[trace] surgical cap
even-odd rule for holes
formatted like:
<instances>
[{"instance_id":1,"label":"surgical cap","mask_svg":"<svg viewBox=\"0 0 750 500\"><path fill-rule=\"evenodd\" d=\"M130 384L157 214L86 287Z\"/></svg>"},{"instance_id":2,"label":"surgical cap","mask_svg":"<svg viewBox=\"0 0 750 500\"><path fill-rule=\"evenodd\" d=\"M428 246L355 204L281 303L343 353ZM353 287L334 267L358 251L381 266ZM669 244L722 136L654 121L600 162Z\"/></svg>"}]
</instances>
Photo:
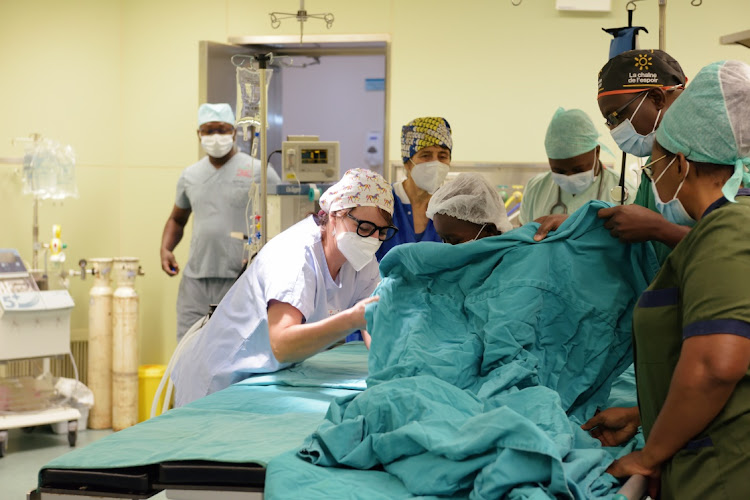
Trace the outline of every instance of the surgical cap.
<instances>
[{"instance_id":1,"label":"surgical cap","mask_svg":"<svg viewBox=\"0 0 750 500\"><path fill-rule=\"evenodd\" d=\"M449 123L444 118L438 117L421 117L413 120L406 125L402 127L401 140L401 147L402 157L404 164L420 150L426 147L437 145L444 147L452 152L452 133Z\"/></svg>"},{"instance_id":2,"label":"surgical cap","mask_svg":"<svg viewBox=\"0 0 750 500\"><path fill-rule=\"evenodd\" d=\"M586 113L578 109L565 110L561 106L554 114L546 132L545 147L548 158L553 159L568 159L593 150L598 144L599 135L593 123Z\"/></svg>"},{"instance_id":3,"label":"surgical cap","mask_svg":"<svg viewBox=\"0 0 750 500\"><path fill-rule=\"evenodd\" d=\"M681 67L677 61L664 51L653 49L648 50L633 50L624 52L610 59L602 68L598 77L598 97L614 94L633 93L640 92L653 88L666 88L685 84L687 79Z\"/></svg>"},{"instance_id":4,"label":"surgical cap","mask_svg":"<svg viewBox=\"0 0 750 500\"><path fill-rule=\"evenodd\" d=\"M431 219L437 214L442 214L466 221L481 225L491 223L500 231L504 233L511 230L512 226L509 221L503 201L498 192L480 173L462 173L453 180L440 187L432 196L429 201L426 214Z\"/></svg>"},{"instance_id":5,"label":"surgical cap","mask_svg":"<svg viewBox=\"0 0 750 500\"><path fill-rule=\"evenodd\" d=\"M356 168L347 171L341 180L324 192L319 201L322 210L327 213L333 212L344 209L362 206L374 206L393 214L393 195L391 187L381 175L366 169Z\"/></svg>"},{"instance_id":6,"label":"surgical cap","mask_svg":"<svg viewBox=\"0 0 750 500\"><path fill-rule=\"evenodd\" d=\"M656 133L656 140L663 147L674 154L683 153L688 160L724 165L735 165L735 172L722 189L723 195L733 202L745 174L745 167L750 164L750 66L743 62L730 60L713 63L701 69L693 81L667 110Z\"/></svg>"},{"instance_id":7,"label":"surgical cap","mask_svg":"<svg viewBox=\"0 0 750 500\"><path fill-rule=\"evenodd\" d=\"M234 126L235 122L234 114L229 104L223 103L214 104L208 103L200 105L198 112L198 127L209 122L223 122L228 123Z\"/></svg>"}]
</instances>

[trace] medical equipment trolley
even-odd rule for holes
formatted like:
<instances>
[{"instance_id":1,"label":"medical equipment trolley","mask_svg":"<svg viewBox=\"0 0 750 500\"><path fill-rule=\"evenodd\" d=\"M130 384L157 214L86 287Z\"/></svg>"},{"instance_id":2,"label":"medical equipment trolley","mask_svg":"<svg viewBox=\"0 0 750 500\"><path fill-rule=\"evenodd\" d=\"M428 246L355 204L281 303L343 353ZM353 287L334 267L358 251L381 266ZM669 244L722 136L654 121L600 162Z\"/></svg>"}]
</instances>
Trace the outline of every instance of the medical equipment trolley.
<instances>
[{"instance_id":1,"label":"medical equipment trolley","mask_svg":"<svg viewBox=\"0 0 750 500\"><path fill-rule=\"evenodd\" d=\"M68 422L68 440L71 447L76 444L79 410L52 401L54 390L49 373L49 357L70 354L70 316L74 303L67 290L40 290L33 278L24 265L17 251L12 249L0 249L0 457L5 456L9 429L20 428L26 429L40 425L62 422ZM23 365L15 361L41 357L43 365L43 375L36 378L25 373L21 376L14 372L14 365Z\"/></svg>"}]
</instances>

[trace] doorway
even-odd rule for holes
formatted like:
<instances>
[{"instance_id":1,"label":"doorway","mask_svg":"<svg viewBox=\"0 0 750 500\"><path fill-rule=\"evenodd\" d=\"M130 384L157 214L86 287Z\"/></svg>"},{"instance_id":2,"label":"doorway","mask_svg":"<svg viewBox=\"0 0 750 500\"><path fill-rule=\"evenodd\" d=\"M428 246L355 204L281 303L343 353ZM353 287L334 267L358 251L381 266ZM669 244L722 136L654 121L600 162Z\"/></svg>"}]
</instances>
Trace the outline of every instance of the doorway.
<instances>
[{"instance_id":1,"label":"doorway","mask_svg":"<svg viewBox=\"0 0 750 500\"><path fill-rule=\"evenodd\" d=\"M236 104L235 69L230 58L236 54L272 53L275 61L270 67L274 70L268 89L268 117L267 150L270 155L281 148L281 143L289 135L316 135L322 141L340 141L340 175L350 168L369 168L390 179L391 174L388 167L388 124L390 44L388 35L308 35L302 43L294 36L252 37L231 37L228 44L204 41L200 43L199 102L228 102L234 109ZM279 156L270 160L279 175L281 168ZM240 148L249 153L249 143L239 142Z\"/></svg>"}]
</instances>

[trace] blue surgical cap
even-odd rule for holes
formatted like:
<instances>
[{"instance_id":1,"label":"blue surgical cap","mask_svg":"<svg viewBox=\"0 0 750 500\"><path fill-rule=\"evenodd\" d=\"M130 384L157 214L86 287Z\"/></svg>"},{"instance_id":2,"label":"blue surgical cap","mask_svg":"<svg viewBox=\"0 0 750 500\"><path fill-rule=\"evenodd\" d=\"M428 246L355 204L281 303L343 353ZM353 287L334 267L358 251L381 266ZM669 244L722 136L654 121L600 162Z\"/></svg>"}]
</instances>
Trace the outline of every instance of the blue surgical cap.
<instances>
[{"instance_id":1,"label":"blue surgical cap","mask_svg":"<svg viewBox=\"0 0 750 500\"><path fill-rule=\"evenodd\" d=\"M723 165L734 165L735 172L721 190L728 200L733 202L745 174L746 165L750 165L750 66L744 62L729 60L713 63L701 69L694 79L667 110L656 132L656 140L663 148L675 154L683 153L688 160Z\"/></svg>"},{"instance_id":2,"label":"blue surgical cap","mask_svg":"<svg viewBox=\"0 0 750 500\"><path fill-rule=\"evenodd\" d=\"M228 123L234 126L235 124L235 119L234 114L229 104L223 103L212 104L210 103L205 103L200 106L198 112L198 127L209 122L221 122Z\"/></svg>"},{"instance_id":3,"label":"blue surgical cap","mask_svg":"<svg viewBox=\"0 0 750 500\"><path fill-rule=\"evenodd\" d=\"M548 127L545 139L545 147L548 158L553 159L568 159L593 150L599 145L598 140L599 135L593 123L586 113L579 109L566 110L561 107L556 110Z\"/></svg>"}]
</instances>

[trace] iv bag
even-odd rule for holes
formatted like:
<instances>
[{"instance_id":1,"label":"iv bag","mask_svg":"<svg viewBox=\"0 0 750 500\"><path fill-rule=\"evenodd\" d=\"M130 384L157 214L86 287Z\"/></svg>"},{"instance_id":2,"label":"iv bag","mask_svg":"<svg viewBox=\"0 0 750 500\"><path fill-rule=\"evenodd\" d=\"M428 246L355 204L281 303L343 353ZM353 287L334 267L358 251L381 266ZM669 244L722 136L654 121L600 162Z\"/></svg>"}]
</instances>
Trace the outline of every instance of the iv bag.
<instances>
[{"instance_id":1,"label":"iv bag","mask_svg":"<svg viewBox=\"0 0 750 500\"><path fill-rule=\"evenodd\" d=\"M24 156L23 178L24 182L23 194L31 194L40 199L63 199L69 197L78 197L78 192L75 177L75 154L72 147L68 145L64 146L50 139L36 140L27 149Z\"/></svg>"},{"instance_id":2,"label":"iv bag","mask_svg":"<svg viewBox=\"0 0 750 500\"><path fill-rule=\"evenodd\" d=\"M241 126L243 129L243 137L245 141L250 140L248 129L251 126L259 129L261 121L260 110L260 72L254 68L236 67L236 74L237 92L236 115L236 126ZM266 69L266 90L270 82L273 69Z\"/></svg>"}]
</instances>

